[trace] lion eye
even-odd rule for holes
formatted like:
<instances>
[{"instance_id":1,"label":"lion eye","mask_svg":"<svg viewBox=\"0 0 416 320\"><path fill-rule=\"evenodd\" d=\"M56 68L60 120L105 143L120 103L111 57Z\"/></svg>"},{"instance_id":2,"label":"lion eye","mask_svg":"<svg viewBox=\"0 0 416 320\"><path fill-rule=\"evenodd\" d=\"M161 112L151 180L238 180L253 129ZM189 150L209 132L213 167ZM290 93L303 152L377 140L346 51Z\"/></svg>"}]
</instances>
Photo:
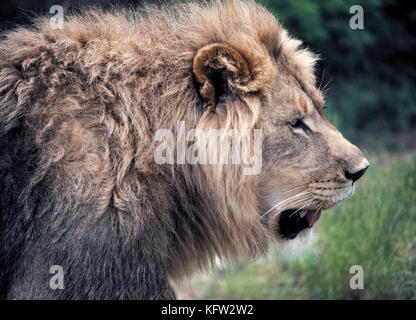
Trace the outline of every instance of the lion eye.
<instances>
[{"instance_id":1,"label":"lion eye","mask_svg":"<svg viewBox=\"0 0 416 320\"><path fill-rule=\"evenodd\" d=\"M309 128L305 123L303 120L298 118L299 119L297 119L290 123L289 124L292 128L297 129L301 129L305 131L305 132L309 130Z\"/></svg>"}]
</instances>

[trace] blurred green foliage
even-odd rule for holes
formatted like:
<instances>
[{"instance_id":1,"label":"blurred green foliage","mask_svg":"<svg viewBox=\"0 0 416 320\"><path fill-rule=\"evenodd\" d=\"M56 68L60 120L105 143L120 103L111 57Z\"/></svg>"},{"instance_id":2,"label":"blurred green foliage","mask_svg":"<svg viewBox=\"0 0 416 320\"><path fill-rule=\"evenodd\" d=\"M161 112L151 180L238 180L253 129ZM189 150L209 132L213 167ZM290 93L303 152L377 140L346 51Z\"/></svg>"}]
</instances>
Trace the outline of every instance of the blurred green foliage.
<instances>
[{"instance_id":1,"label":"blurred green foliage","mask_svg":"<svg viewBox=\"0 0 416 320\"><path fill-rule=\"evenodd\" d=\"M415 130L416 123L416 6L409 2L390 0L340 0L322 1L300 0L258 0L277 16L291 34L303 40L306 46L320 55L323 60L317 68L323 87L329 82L326 92L328 112L331 119L336 119L336 123L347 137L353 140L365 140L363 136L382 138L384 134L390 134ZM350 13L350 7L357 4L362 6L364 13L364 29L350 29L349 20L354 14Z\"/></svg>"},{"instance_id":2,"label":"blurred green foliage","mask_svg":"<svg viewBox=\"0 0 416 320\"><path fill-rule=\"evenodd\" d=\"M373 162L364 179L359 181L356 194L340 206L324 212L316 227L317 241L307 252L296 258L283 256L274 246L269 258L254 262L243 267L213 272L208 281L195 281L194 287L202 288L203 298L228 299L416 299L416 157L404 163L394 163L389 169ZM350 280L353 275L349 273L351 265L361 265L364 271L364 290L352 290L349 285Z\"/></svg>"}]
</instances>

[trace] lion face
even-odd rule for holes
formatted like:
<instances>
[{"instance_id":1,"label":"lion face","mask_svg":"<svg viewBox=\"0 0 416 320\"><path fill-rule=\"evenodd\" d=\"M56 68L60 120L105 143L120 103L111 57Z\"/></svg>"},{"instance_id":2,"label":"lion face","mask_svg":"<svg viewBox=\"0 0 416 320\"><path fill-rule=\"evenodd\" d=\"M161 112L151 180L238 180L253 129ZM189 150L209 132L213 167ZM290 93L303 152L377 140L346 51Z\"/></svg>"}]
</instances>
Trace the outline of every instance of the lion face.
<instances>
[{"instance_id":1,"label":"lion face","mask_svg":"<svg viewBox=\"0 0 416 320\"><path fill-rule=\"evenodd\" d=\"M365 172L369 165L367 160L359 149L344 138L340 132L329 122L325 115L323 98L321 92L313 86L301 86L294 78L286 75L277 77L275 88L269 103L264 105L263 128L264 137L263 146L263 169L260 177L259 190L260 206L267 224L269 228L278 239L294 239L301 231L308 232L319 218L322 211L342 202L354 193L354 184Z\"/></svg>"},{"instance_id":2,"label":"lion face","mask_svg":"<svg viewBox=\"0 0 416 320\"><path fill-rule=\"evenodd\" d=\"M260 50L248 52L241 44L213 44L200 49L194 60L194 75L200 89L200 93L206 103L203 122L219 128L226 122L237 128L250 127L249 121L240 119L250 119L252 128L261 128L263 133L262 150L262 169L257 179L258 218L276 240L282 241L294 239L301 233L308 233L320 216L322 211L338 204L353 194L354 184L365 172L370 164L359 149L346 140L328 120L325 115L323 94L316 87L312 68L302 67L302 63L306 65L313 65L314 57L306 51L297 52L297 41L288 56L297 57L299 61L273 57Z\"/></svg>"}]
</instances>

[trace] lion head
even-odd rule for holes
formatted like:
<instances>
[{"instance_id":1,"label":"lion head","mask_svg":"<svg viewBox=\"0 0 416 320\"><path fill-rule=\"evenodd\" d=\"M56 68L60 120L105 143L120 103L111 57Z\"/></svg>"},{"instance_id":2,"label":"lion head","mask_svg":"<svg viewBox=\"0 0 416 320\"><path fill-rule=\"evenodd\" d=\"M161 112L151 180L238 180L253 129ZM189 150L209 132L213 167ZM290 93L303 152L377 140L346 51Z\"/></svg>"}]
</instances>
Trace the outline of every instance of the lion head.
<instances>
[{"instance_id":1,"label":"lion head","mask_svg":"<svg viewBox=\"0 0 416 320\"><path fill-rule=\"evenodd\" d=\"M235 215L235 224L228 230L235 230L241 221L245 221L245 236L249 237L257 221L265 228L264 232L280 242L285 242L309 233L319 218L322 211L342 202L354 193L354 184L367 170L369 163L360 150L343 137L341 133L329 122L325 114L325 104L323 94L316 85L314 67L317 57L309 51L301 48L301 41L291 38L275 19L260 7L249 2L236 5L232 3L225 7L226 17L233 14L246 22L247 28L243 36L230 32L231 36L221 42L207 44L198 50L193 62L193 73L203 100L204 111L197 128L241 128L260 129L262 133L262 148L261 157L262 169L256 177L243 177L238 169L228 167L214 183L216 192L220 191L219 200L226 196L225 190L238 190L239 194L235 193L226 200L239 210ZM215 177L218 167L213 170L205 167L209 177ZM230 180L224 184L226 175ZM259 239L258 234L251 237ZM246 11L249 6L250 13Z\"/></svg>"}]
</instances>

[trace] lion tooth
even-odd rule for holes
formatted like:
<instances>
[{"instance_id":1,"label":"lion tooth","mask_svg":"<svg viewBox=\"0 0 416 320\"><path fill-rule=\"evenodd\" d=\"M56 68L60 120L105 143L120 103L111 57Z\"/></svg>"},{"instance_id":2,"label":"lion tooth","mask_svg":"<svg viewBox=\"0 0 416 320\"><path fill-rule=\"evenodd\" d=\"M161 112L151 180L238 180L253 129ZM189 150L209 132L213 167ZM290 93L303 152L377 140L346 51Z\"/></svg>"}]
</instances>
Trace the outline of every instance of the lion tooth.
<instances>
[{"instance_id":1,"label":"lion tooth","mask_svg":"<svg viewBox=\"0 0 416 320\"><path fill-rule=\"evenodd\" d=\"M302 218L307 214L307 210L302 210L300 213L300 215Z\"/></svg>"}]
</instances>

